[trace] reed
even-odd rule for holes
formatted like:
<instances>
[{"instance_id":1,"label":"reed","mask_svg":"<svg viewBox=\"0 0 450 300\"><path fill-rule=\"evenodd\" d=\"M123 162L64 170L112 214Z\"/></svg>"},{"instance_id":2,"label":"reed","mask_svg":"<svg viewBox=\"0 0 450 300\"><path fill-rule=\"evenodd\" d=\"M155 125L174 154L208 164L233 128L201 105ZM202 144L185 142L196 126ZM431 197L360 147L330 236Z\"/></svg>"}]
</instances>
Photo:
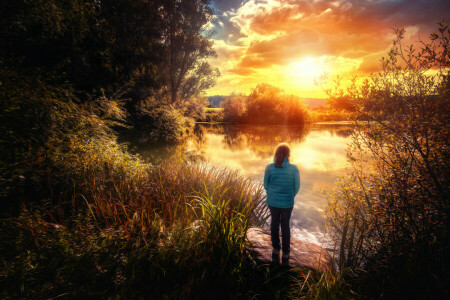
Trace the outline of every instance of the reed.
<instances>
[{"instance_id":1,"label":"reed","mask_svg":"<svg viewBox=\"0 0 450 300\"><path fill-rule=\"evenodd\" d=\"M263 188L236 172L225 168L215 168L203 163L176 161L167 161L157 165L148 165L139 163L132 172L121 170L116 160L109 160L104 163L104 169L108 172L98 173L95 168L86 169L82 176L85 180L84 187L84 197L95 219L107 226L117 224L128 227L127 223L138 218L144 227L148 227L151 218L156 216L160 217L164 225L169 227L173 224L180 222L187 224L195 221L197 217L195 208L199 205L197 196L204 191L214 191L218 194L229 199L227 206L245 214L251 224L256 225L261 223L266 215Z\"/></svg>"},{"instance_id":2,"label":"reed","mask_svg":"<svg viewBox=\"0 0 450 300\"><path fill-rule=\"evenodd\" d=\"M76 297L114 296L145 298L177 297L181 295L198 296L235 292L246 267L245 260L246 230L251 225L263 225L267 216L262 187L237 172L224 168L216 168L206 164L179 160L166 161L156 165L146 163L138 157L131 155L112 140L95 140L90 143L74 141L72 151L64 156L65 160L61 167L60 174L66 174L58 180L54 190L63 190L65 182L71 182L71 187L54 199L29 204L23 207L19 216L2 220L1 240L9 242L0 244L1 252L0 260L5 267L2 271L1 284L9 287L0 293L0 297L32 297L53 298L72 290L67 296Z\"/></svg>"}]
</instances>

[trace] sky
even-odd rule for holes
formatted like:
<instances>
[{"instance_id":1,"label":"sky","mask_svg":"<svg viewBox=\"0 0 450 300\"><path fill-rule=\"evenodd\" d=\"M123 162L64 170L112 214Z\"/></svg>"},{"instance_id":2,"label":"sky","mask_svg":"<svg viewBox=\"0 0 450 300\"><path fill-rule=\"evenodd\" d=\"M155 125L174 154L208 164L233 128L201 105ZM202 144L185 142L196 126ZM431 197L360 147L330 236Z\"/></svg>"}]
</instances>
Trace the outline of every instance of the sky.
<instances>
[{"instance_id":1,"label":"sky","mask_svg":"<svg viewBox=\"0 0 450 300\"><path fill-rule=\"evenodd\" d=\"M380 69L380 58L386 55L392 44L394 28L406 28L405 44L427 40L430 33L438 29L437 23L443 19L450 20L450 0L442 0L309 0L214 0L213 4L215 15L206 28L212 34L217 56L209 60L210 64L218 68L221 74L215 86L207 91L207 95L228 95L232 93L249 93L258 83L267 83L280 87L287 93L308 98L326 98L323 87L329 87L337 76L341 77L344 84L355 76L361 79ZM323 74L327 75L327 83L321 88L313 82Z\"/></svg>"}]
</instances>

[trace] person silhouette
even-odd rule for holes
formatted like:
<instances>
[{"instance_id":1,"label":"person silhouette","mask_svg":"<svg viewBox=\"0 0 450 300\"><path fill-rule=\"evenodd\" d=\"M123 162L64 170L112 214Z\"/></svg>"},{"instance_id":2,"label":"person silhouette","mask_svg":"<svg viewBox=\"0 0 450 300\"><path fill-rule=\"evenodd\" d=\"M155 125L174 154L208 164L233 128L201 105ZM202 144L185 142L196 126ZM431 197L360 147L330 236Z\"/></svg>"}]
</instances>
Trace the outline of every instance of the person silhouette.
<instances>
[{"instance_id":1,"label":"person silhouette","mask_svg":"<svg viewBox=\"0 0 450 300\"><path fill-rule=\"evenodd\" d=\"M279 265L280 257L280 248L283 252L282 259L282 265L289 265L290 245L290 219L294 204L294 199L300 188L300 174L297 166L289 162L291 149L287 143L281 143L276 148L274 156L274 162L268 164L265 169L264 180L264 185L267 195L266 202L269 208L271 217L271 240L273 249L272 252L272 261ZM279 233L281 223L282 243L280 246L280 240Z\"/></svg>"}]
</instances>

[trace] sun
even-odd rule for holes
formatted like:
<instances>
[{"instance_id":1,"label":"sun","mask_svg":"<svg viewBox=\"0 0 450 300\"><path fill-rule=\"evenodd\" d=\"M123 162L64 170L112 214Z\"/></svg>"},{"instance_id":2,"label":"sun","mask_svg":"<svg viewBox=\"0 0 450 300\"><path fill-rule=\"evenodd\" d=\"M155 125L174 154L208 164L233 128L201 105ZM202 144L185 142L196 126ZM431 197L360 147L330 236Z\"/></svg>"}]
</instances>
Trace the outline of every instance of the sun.
<instances>
[{"instance_id":1,"label":"sun","mask_svg":"<svg viewBox=\"0 0 450 300\"><path fill-rule=\"evenodd\" d=\"M307 79L311 79L311 81L318 77L325 72L325 67L323 61L317 58L309 57L305 57L300 60L290 63L287 67L287 72L290 78L295 81L300 79L304 80Z\"/></svg>"}]
</instances>

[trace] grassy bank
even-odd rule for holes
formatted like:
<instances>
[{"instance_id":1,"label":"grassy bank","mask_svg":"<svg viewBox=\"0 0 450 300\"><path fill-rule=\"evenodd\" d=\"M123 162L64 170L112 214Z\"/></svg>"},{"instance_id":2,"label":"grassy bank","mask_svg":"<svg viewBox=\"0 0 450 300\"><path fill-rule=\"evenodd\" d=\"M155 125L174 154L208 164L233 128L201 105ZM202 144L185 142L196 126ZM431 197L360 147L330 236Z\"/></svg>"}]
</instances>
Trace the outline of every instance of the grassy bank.
<instances>
[{"instance_id":1,"label":"grassy bank","mask_svg":"<svg viewBox=\"0 0 450 300\"><path fill-rule=\"evenodd\" d=\"M78 298L211 298L258 298L312 296L316 294L315 287L323 285L322 290L328 290L318 273L256 265L247 247L246 232L249 226L262 226L267 216L262 188L234 171L212 167L205 164L174 160L156 165L147 164L137 157L130 155L113 141L97 140L87 144L76 144L70 154L64 156L68 161L58 169L72 185L64 187L52 186L54 190L65 190L64 194L55 195L30 202L22 201L17 214L1 220L0 248L2 268L0 272L1 297L5 299L14 298L53 298L57 297Z\"/></svg>"},{"instance_id":2,"label":"grassy bank","mask_svg":"<svg viewBox=\"0 0 450 300\"><path fill-rule=\"evenodd\" d=\"M117 296L155 298L166 296L200 294L209 286L209 281L224 279L237 282L234 276L239 269L244 252L245 232L249 225L257 225L264 222L265 210L261 188L230 170L211 168L205 165L183 162L164 163L157 166L148 165L124 152L114 144L99 150L97 145L86 147L78 157L80 165L77 174L71 174L75 186L58 202L48 200L22 205L18 216L2 220L1 239L2 267L2 298L29 297L49 298L68 293L69 297Z\"/></svg>"}]
</instances>

